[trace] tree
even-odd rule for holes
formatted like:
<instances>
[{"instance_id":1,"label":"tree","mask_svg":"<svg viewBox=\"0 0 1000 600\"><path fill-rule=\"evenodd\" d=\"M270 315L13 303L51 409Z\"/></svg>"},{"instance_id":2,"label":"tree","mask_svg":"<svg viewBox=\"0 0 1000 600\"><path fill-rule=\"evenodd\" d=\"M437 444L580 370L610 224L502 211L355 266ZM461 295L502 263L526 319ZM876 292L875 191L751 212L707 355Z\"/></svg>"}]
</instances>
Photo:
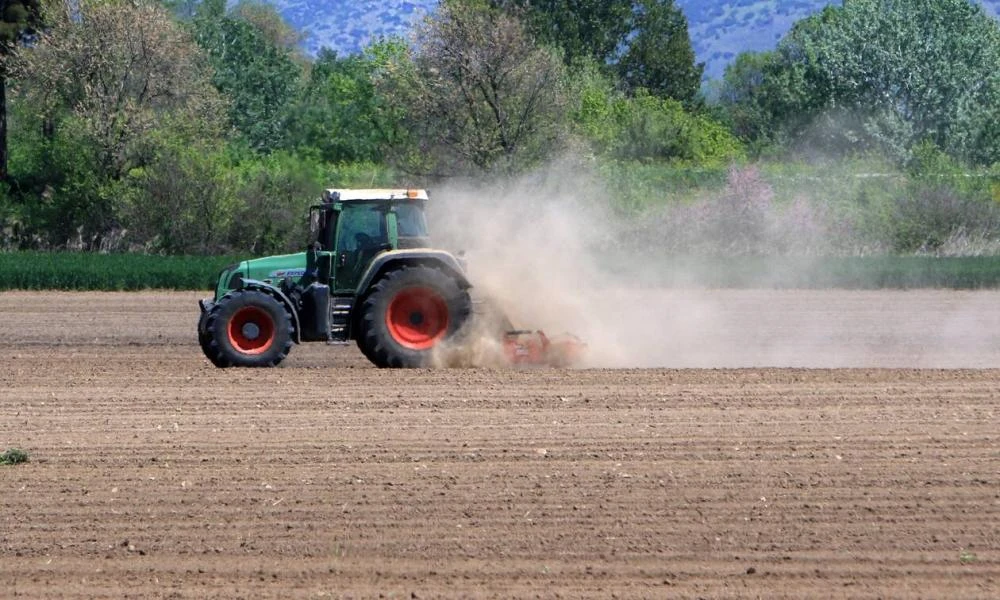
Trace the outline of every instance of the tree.
<instances>
[{"instance_id":1,"label":"tree","mask_svg":"<svg viewBox=\"0 0 1000 600\"><path fill-rule=\"evenodd\" d=\"M421 26L412 66L403 62L388 66L380 82L381 92L403 100L416 150L409 156L423 159L422 169L442 174L476 171L480 172L513 171L535 163L552 152L562 132L566 102L562 92L564 70L557 54L535 45L520 21L511 15L480 5L447 1Z\"/></svg>"},{"instance_id":2,"label":"tree","mask_svg":"<svg viewBox=\"0 0 1000 600\"><path fill-rule=\"evenodd\" d=\"M1000 159L1000 52L1000 25L977 4L962 0L853 0L840 7L830 7L797 23L780 43L774 63L765 67L765 84L753 86L739 104L763 109L786 134L799 145L815 144L850 151L875 147L904 162L914 146L928 141L958 159L988 165Z\"/></svg>"},{"instance_id":3,"label":"tree","mask_svg":"<svg viewBox=\"0 0 1000 600\"><path fill-rule=\"evenodd\" d=\"M573 64L576 60L586 57L591 58L602 64L612 62L617 58L619 47L633 29L632 17L634 0L489 0L489 5L515 15L522 14L531 32L544 42L563 49L566 64Z\"/></svg>"},{"instance_id":4,"label":"tree","mask_svg":"<svg viewBox=\"0 0 1000 600\"><path fill-rule=\"evenodd\" d=\"M633 94L641 88L656 96L674 98L689 107L695 104L705 64L696 62L688 31L688 21L673 0L489 0L489 5L524 20L530 32L542 42L562 50L565 64L579 68L584 61L591 60L615 74L626 91ZM474 4L478 0L466 0Z\"/></svg>"},{"instance_id":5,"label":"tree","mask_svg":"<svg viewBox=\"0 0 1000 600\"><path fill-rule=\"evenodd\" d=\"M34 34L42 21L40 0L0 0L0 181L7 179L8 150L7 145L7 99L6 95L7 81L9 75L8 60L18 46L26 37Z\"/></svg>"},{"instance_id":6,"label":"tree","mask_svg":"<svg viewBox=\"0 0 1000 600\"><path fill-rule=\"evenodd\" d=\"M22 52L16 64L20 86L42 112L54 117L62 111L68 111L78 117L97 146L102 167L109 176L116 177L126 170L145 133L157 126L164 115L183 113L189 116L189 131L207 133L218 127L213 118L221 105L217 95L208 83L208 68L189 35L177 26L165 9L150 2L100 1L80 1L78 14L53 13L50 27L39 35L30 52Z\"/></svg>"},{"instance_id":7,"label":"tree","mask_svg":"<svg viewBox=\"0 0 1000 600\"><path fill-rule=\"evenodd\" d=\"M746 52L739 54L733 62L726 67L719 96L719 104L728 123L735 135L755 148L760 149L783 140L783 132L801 129L812 120L812 111L803 111L802 107L808 105L804 91L806 87L801 69L790 68L783 64L777 52Z\"/></svg>"},{"instance_id":8,"label":"tree","mask_svg":"<svg viewBox=\"0 0 1000 600\"><path fill-rule=\"evenodd\" d=\"M40 219L50 226L50 242L60 245L72 236L80 239L79 247L95 247L103 236L119 226L114 204L122 195L121 183L128 175L159 159L166 149L157 143L157 130L169 130L175 139L190 141L219 138L223 125L223 104L209 80L210 70L189 34L179 27L163 7L147 1L83 0L73 12L51 13L47 29L39 34L29 50L20 52L13 65L19 98L31 105L35 112L54 125L46 143L49 159L43 184L45 201L39 209L49 213Z\"/></svg>"},{"instance_id":9,"label":"tree","mask_svg":"<svg viewBox=\"0 0 1000 600\"><path fill-rule=\"evenodd\" d=\"M376 88L375 81L382 69L391 61L401 60L405 56L406 47L400 40L379 42L368 47L363 54L338 57L336 53L326 48L322 49L310 69L309 79L290 113L289 124L289 146L305 153L313 152L327 162L379 161L386 147L396 145L401 138L400 122L401 116L391 110L391 104Z\"/></svg>"},{"instance_id":10,"label":"tree","mask_svg":"<svg viewBox=\"0 0 1000 600\"><path fill-rule=\"evenodd\" d=\"M281 20L272 7L253 5L249 8L237 8L232 15L226 13L225 0L205 0L192 24L195 39L208 55L214 74L212 80L216 87L229 101L229 118L232 125L244 136L251 147L265 153L286 145L286 127L291 105L295 98L302 71L294 59L294 51L288 46L289 38L276 23ZM239 15L250 15L249 20Z\"/></svg>"},{"instance_id":11,"label":"tree","mask_svg":"<svg viewBox=\"0 0 1000 600\"><path fill-rule=\"evenodd\" d=\"M617 69L626 88L632 91L642 88L656 96L673 98L691 107L698 93L705 63L696 63L694 51L689 37L687 20L673 0L638 0L636 8L634 26L635 34L617 65Z\"/></svg>"},{"instance_id":12,"label":"tree","mask_svg":"<svg viewBox=\"0 0 1000 600\"><path fill-rule=\"evenodd\" d=\"M305 36L284 20L274 5L265 3L258 0L243 0L231 9L233 17L249 23L272 44L279 48L294 51Z\"/></svg>"},{"instance_id":13,"label":"tree","mask_svg":"<svg viewBox=\"0 0 1000 600\"><path fill-rule=\"evenodd\" d=\"M578 132L589 141L594 151L608 158L642 162L679 161L707 165L725 164L744 156L742 145L725 126L703 113L693 113L671 98L654 97L641 88L635 95L629 96L607 84L606 76L589 69L583 76L575 91L579 101L571 116Z\"/></svg>"}]
</instances>

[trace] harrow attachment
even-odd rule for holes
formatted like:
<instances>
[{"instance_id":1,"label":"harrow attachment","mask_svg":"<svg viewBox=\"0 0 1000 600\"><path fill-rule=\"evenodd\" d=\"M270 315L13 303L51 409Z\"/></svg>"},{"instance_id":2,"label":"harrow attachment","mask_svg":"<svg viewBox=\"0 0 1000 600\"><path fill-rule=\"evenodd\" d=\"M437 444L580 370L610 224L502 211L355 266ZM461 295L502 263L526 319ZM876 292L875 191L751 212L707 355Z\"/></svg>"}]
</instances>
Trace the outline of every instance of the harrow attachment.
<instances>
[{"instance_id":1,"label":"harrow attachment","mask_svg":"<svg viewBox=\"0 0 1000 600\"><path fill-rule=\"evenodd\" d=\"M474 324L471 330L483 339L488 340L487 347L494 349L488 353L492 360L498 359L504 364L512 366L536 366L569 367L578 365L583 359L587 350L587 344L576 336L568 333L550 337L541 330L521 328L515 325L508 314L493 296L476 296L473 303ZM501 357L496 355L497 341L499 345Z\"/></svg>"},{"instance_id":2,"label":"harrow attachment","mask_svg":"<svg viewBox=\"0 0 1000 600\"><path fill-rule=\"evenodd\" d=\"M503 349L508 362L513 365L566 367L575 365L581 361L588 346L578 338L570 334L566 334L550 339L542 330L510 330L505 333L503 339Z\"/></svg>"}]
</instances>

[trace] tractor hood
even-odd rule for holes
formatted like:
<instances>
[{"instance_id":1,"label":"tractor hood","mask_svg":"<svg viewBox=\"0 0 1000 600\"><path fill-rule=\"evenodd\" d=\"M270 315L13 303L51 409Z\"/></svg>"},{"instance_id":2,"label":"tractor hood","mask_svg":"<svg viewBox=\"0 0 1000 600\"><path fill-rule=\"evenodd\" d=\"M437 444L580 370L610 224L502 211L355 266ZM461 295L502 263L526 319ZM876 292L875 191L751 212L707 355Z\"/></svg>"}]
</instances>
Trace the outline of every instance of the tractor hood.
<instances>
[{"instance_id":1,"label":"tractor hood","mask_svg":"<svg viewBox=\"0 0 1000 600\"><path fill-rule=\"evenodd\" d=\"M229 290L236 288L240 279L249 279L261 281L273 285L277 285L288 276L296 282L303 277L306 271L307 260L305 252L291 254L265 257L243 261L230 266L223 270L219 275L216 292L217 301Z\"/></svg>"},{"instance_id":2,"label":"tractor hood","mask_svg":"<svg viewBox=\"0 0 1000 600\"><path fill-rule=\"evenodd\" d=\"M307 259L305 251L293 254L265 257L243 261L240 266L245 278L257 280L270 284L277 285L288 276L297 282L306 272Z\"/></svg>"}]
</instances>

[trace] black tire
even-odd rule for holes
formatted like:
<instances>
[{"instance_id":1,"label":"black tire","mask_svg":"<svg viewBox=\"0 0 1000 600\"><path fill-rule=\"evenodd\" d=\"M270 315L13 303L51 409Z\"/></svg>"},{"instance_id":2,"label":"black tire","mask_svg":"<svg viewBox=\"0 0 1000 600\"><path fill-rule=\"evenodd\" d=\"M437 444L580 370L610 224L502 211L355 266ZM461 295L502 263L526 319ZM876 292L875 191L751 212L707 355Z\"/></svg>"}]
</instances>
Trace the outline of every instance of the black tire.
<instances>
[{"instance_id":1,"label":"black tire","mask_svg":"<svg viewBox=\"0 0 1000 600\"><path fill-rule=\"evenodd\" d=\"M201 312L198 325L198 336L199 344L204 354L216 367L223 368L231 366L229 362L225 360L213 350L211 345L212 337L207 330L207 323L210 311Z\"/></svg>"},{"instance_id":2,"label":"black tire","mask_svg":"<svg viewBox=\"0 0 1000 600\"><path fill-rule=\"evenodd\" d=\"M436 268L425 266L404 266L383 275L373 286L363 301L355 335L357 343L363 354L377 367L414 368L428 366L435 348L455 335L468 320L471 310L471 301L467 290L461 288L455 278Z\"/></svg>"},{"instance_id":3,"label":"black tire","mask_svg":"<svg viewBox=\"0 0 1000 600\"><path fill-rule=\"evenodd\" d=\"M214 365L221 368L232 367L272 367L280 363L288 355L293 343L293 327L291 317L281 302L266 293L255 290L236 290L228 293L210 308L205 317L204 333L199 332L199 340L205 354Z\"/></svg>"}]
</instances>

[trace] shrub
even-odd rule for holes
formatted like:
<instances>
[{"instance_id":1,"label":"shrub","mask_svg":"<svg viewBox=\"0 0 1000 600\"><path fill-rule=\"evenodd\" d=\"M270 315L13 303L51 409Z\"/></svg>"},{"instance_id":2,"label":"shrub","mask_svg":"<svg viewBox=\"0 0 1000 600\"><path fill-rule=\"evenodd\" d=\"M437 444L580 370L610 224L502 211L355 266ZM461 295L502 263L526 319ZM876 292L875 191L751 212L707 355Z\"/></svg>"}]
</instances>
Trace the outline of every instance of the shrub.
<instances>
[{"instance_id":1,"label":"shrub","mask_svg":"<svg viewBox=\"0 0 1000 600\"><path fill-rule=\"evenodd\" d=\"M752 167L730 168L725 188L709 196L688 202L664 206L643 221L637 234L643 244L674 254L709 256L757 256L795 254L802 255L817 255L827 252L826 238L827 215L804 197L782 206L776 203L773 187L763 179L759 170Z\"/></svg>"},{"instance_id":2,"label":"shrub","mask_svg":"<svg viewBox=\"0 0 1000 600\"><path fill-rule=\"evenodd\" d=\"M640 89L634 97L628 97L613 91L610 83L597 74L585 69L576 83L578 102L571 116L577 132L588 140L596 152L614 159L646 161L680 161L705 166L724 165L744 157L745 151L741 143L720 123L706 114L690 112L677 100L652 96Z\"/></svg>"},{"instance_id":3,"label":"shrub","mask_svg":"<svg viewBox=\"0 0 1000 600\"><path fill-rule=\"evenodd\" d=\"M279 151L263 157L253 155L235 166L235 194L237 202L227 236L228 247L236 252L263 255L294 251L301 248L305 238L307 207L318 199L324 185L321 165L318 161L306 159L290 153Z\"/></svg>"},{"instance_id":4,"label":"shrub","mask_svg":"<svg viewBox=\"0 0 1000 600\"><path fill-rule=\"evenodd\" d=\"M917 186L896 198L894 203L892 248L895 253L939 253L950 240L953 244L961 237L996 238L1000 225L1000 208L994 203L963 196L951 187L939 184L926 187Z\"/></svg>"},{"instance_id":5,"label":"shrub","mask_svg":"<svg viewBox=\"0 0 1000 600\"><path fill-rule=\"evenodd\" d=\"M17 448L11 448L0 454L0 465L13 465L23 463L28 461L28 454L22 450Z\"/></svg>"},{"instance_id":6,"label":"shrub","mask_svg":"<svg viewBox=\"0 0 1000 600\"><path fill-rule=\"evenodd\" d=\"M126 233L124 243L127 249L169 254L218 253L228 250L226 235L233 218L232 212L238 204L233 178L229 173L231 166L224 148L207 143L192 142L172 136L168 130L159 130L150 139L153 155L147 166L131 169L122 181L118 182L115 207Z\"/></svg>"}]
</instances>

